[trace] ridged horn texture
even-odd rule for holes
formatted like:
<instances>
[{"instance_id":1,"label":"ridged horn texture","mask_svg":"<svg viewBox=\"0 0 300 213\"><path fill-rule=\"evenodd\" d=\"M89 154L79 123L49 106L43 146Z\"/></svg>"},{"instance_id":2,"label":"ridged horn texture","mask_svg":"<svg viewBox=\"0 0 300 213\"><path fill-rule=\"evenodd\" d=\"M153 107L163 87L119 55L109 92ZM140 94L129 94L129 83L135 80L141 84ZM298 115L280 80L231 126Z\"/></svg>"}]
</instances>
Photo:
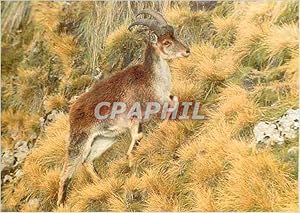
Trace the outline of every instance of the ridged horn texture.
<instances>
[{"instance_id":1,"label":"ridged horn texture","mask_svg":"<svg viewBox=\"0 0 300 213\"><path fill-rule=\"evenodd\" d=\"M149 9L145 9L138 12L139 13L135 16L137 17L142 14L146 14L150 15L155 19L138 19L130 25L128 29L131 30L133 26L140 25L146 26L151 30L158 36L161 36L167 34L173 34L174 32L174 30L172 26L168 25L167 21L166 21L160 13L154 10Z\"/></svg>"},{"instance_id":2,"label":"ridged horn texture","mask_svg":"<svg viewBox=\"0 0 300 213\"><path fill-rule=\"evenodd\" d=\"M135 16L137 17L142 14L148 14L155 18L161 25L167 25L167 22L162 15L158 12L154 10L149 9L145 9L140 11L139 11L137 15Z\"/></svg>"}]
</instances>

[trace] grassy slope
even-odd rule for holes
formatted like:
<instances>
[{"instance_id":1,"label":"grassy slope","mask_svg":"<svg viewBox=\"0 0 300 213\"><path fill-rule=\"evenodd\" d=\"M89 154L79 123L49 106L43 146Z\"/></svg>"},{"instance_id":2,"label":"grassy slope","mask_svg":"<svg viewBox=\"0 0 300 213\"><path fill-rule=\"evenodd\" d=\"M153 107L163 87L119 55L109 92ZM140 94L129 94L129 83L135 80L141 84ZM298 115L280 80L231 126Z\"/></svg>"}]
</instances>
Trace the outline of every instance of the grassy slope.
<instances>
[{"instance_id":1,"label":"grassy slope","mask_svg":"<svg viewBox=\"0 0 300 213\"><path fill-rule=\"evenodd\" d=\"M90 168L83 166L79 170L69 192L67 204L64 208L59 208L55 205L60 171L62 167L68 130L67 101L74 95L80 94L93 80L90 76L95 73L95 59L102 72L106 75L127 65L130 60L138 61L139 54L135 55L133 50L139 49L142 42L136 42L138 32L130 33L123 28L131 17L126 5L113 5L125 14L122 20L114 20L118 25L111 29L107 28L108 38L102 40L87 30L96 25L102 29L97 18L107 22L109 17L93 16L80 19L87 12L100 6L86 3L76 3L73 10L62 12L62 5L58 3L40 3L32 5L32 24L35 29L28 44L20 52L26 47L28 52L25 58L12 61L13 66L7 66L6 74L14 72L18 77L13 88L11 76L7 74L2 79L4 83L2 120L3 134L2 147L11 149L17 139L26 139L37 130L38 117L54 109L63 110L62 114L41 133L36 146L23 164L24 175L19 182L5 185L2 196L5 208L9 210L36 211L40 210L49 211L59 210L64 211L244 211L281 211L297 209L297 176L295 170L297 159L287 159L285 150L292 145L297 145L298 141L293 141L281 149L277 147L260 151L251 148L253 138L252 127L260 120L276 119L289 108L298 106L297 80L298 68L298 1L284 1L280 2L231 4L225 3L208 12L191 12L186 2L169 9L168 4L163 6L165 16L178 30L179 37L190 44L192 53L189 58L172 62L173 92L182 100L200 100L203 105L202 109L209 119L205 121L170 121L164 124L154 120L146 126L147 133L134 156L134 167L130 170L127 164L125 153L131 138L127 134L120 136L119 141L96 162L98 175ZM95 42L100 42L101 51L89 47L81 38L89 38ZM38 207L30 205L29 198L38 198L42 204ZM131 51L130 58L121 58L122 53ZM73 26L66 29L61 26L66 23ZM54 76L53 83L49 83L49 76ZM18 116L12 116L15 111ZM142 5L135 5L138 9Z\"/></svg>"}]
</instances>

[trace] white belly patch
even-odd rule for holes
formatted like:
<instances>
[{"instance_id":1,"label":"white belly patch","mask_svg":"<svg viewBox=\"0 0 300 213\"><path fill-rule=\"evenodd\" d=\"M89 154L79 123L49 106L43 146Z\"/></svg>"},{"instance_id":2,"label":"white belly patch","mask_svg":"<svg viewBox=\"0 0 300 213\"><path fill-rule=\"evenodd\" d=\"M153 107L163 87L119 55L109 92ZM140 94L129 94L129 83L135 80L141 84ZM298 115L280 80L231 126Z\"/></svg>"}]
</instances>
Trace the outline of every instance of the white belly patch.
<instances>
[{"instance_id":1,"label":"white belly patch","mask_svg":"<svg viewBox=\"0 0 300 213\"><path fill-rule=\"evenodd\" d=\"M113 138L106 138L98 137L100 138L95 138L95 139L92 145L90 152L88 156L88 161L92 161L96 158L100 156L116 142Z\"/></svg>"},{"instance_id":2,"label":"white belly patch","mask_svg":"<svg viewBox=\"0 0 300 213\"><path fill-rule=\"evenodd\" d=\"M165 102L169 100L170 93L171 89L171 76L169 66L165 60L161 59L160 62L155 65L154 69L155 74L154 81L154 90L156 95L159 99L160 102Z\"/></svg>"}]
</instances>

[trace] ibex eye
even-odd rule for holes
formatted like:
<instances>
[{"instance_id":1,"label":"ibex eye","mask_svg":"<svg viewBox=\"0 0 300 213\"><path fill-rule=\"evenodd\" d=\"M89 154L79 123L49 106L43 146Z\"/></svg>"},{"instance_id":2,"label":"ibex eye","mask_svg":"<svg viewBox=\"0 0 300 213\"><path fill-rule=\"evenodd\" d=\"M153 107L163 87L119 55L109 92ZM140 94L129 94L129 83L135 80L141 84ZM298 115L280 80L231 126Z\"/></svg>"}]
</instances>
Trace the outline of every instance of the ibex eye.
<instances>
[{"instance_id":1,"label":"ibex eye","mask_svg":"<svg viewBox=\"0 0 300 213\"><path fill-rule=\"evenodd\" d=\"M164 41L164 43L163 44L167 46L170 46L171 44L171 42L169 41Z\"/></svg>"}]
</instances>

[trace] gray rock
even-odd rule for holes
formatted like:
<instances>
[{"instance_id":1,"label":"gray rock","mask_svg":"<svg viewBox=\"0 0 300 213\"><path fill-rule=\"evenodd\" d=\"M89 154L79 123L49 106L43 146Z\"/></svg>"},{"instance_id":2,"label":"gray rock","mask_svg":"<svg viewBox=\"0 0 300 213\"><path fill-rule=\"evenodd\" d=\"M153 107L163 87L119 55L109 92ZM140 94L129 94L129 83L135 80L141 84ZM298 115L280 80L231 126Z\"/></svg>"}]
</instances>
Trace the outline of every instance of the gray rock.
<instances>
[{"instance_id":1,"label":"gray rock","mask_svg":"<svg viewBox=\"0 0 300 213\"><path fill-rule=\"evenodd\" d=\"M8 183L13 181L13 177L10 175L5 175L3 179L3 183Z\"/></svg>"},{"instance_id":2,"label":"gray rock","mask_svg":"<svg viewBox=\"0 0 300 213\"><path fill-rule=\"evenodd\" d=\"M12 152L8 150L7 150L3 152L1 158L1 173L4 170L12 168L15 162L15 158Z\"/></svg>"},{"instance_id":3,"label":"gray rock","mask_svg":"<svg viewBox=\"0 0 300 213\"><path fill-rule=\"evenodd\" d=\"M23 172L21 169L17 169L19 170L16 170L15 175L15 179L18 180L22 177L24 173Z\"/></svg>"},{"instance_id":4,"label":"gray rock","mask_svg":"<svg viewBox=\"0 0 300 213\"><path fill-rule=\"evenodd\" d=\"M57 116L59 113L60 112L56 110L52 110L51 112L47 117L47 122L51 122L55 121Z\"/></svg>"},{"instance_id":5,"label":"gray rock","mask_svg":"<svg viewBox=\"0 0 300 213\"><path fill-rule=\"evenodd\" d=\"M256 139L256 144L272 145L279 144L284 144L287 138L288 139L292 139L296 138L298 133L299 127L299 121L300 113L299 109L295 110L291 109L289 109L282 117L272 122L260 122L255 126L253 131Z\"/></svg>"},{"instance_id":6,"label":"gray rock","mask_svg":"<svg viewBox=\"0 0 300 213\"><path fill-rule=\"evenodd\" d=\"M30 208L34 209L38 209L40 205L40 200L36 198L33 198L29 200L28 203L27 203Z\"/></svg>"},{"instance_id":7,"label":"gray rock","mask_svg":"<svg viewBox=\"0 0 300 213\"><path fill-rule=\"evenodd\" d=\"M21 164L27 155L29 151L28 144L26 141L18 141L15 145L14 155L17 159L16 165L17 165Z\"/></svg>"},{"instance_id":8,"label":"gray rock","mask_svg":"<svg viewBox=\"0 0 300 213\"><path fill-rule=\"evenodd\" d=\"M95 78L93 79L98 80L102 78L102 73L100 69L100 68L97 67L96 70L98 74L93 77Z\"/></svg>"},{"instance_id":9,"label":"gray rock","mask_svg":"<svg viewBox=\"0 0 300 213\"><path fill-rule=\"evenodd\" d=\"M69 104L73 104L78 98L80 96L75 96L71 97L71 98L69 102Z\"/></svg>"},{"instance_id":10,"label":"gray rock","mask_svg":"<svg viewBox=\"0 0 300 213\"><path fill-rule=\"evenodd\" d=\"M41 117L40 120L40 128L43 129L50 123L55 121L56 119L62 112L61 112L57 110L53 110L45 117Z\"/></svg>"}]
</instances>

